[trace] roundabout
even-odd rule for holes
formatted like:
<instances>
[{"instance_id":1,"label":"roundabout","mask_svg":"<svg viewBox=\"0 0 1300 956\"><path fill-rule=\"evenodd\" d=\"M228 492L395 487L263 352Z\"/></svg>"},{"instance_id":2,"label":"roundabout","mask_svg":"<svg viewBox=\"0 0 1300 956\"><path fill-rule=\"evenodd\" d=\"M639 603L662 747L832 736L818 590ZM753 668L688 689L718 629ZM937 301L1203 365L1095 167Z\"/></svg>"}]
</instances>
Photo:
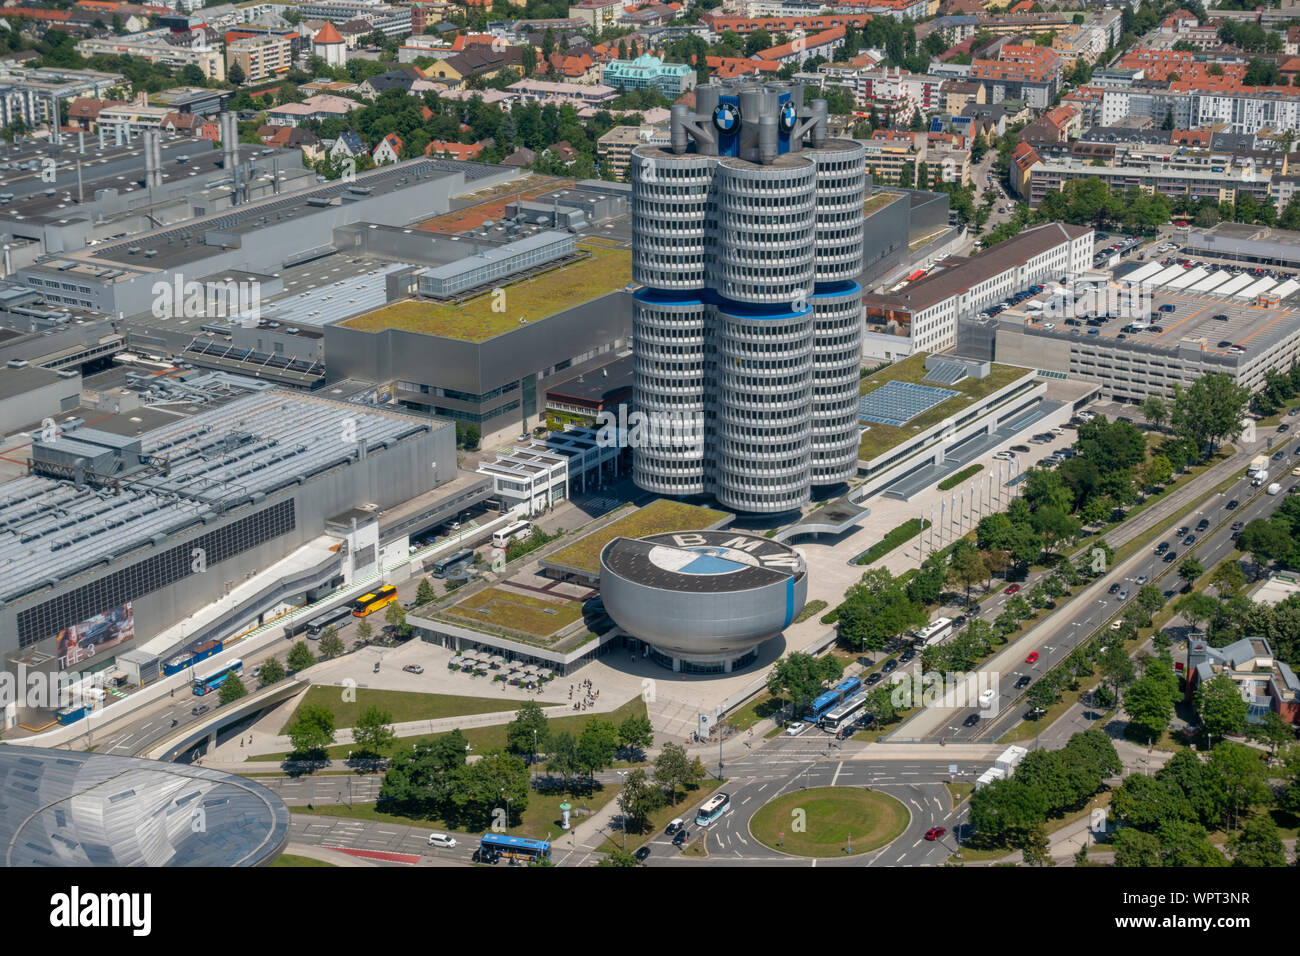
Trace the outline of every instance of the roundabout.
<instances>
[{"instance_id":1,"label":"roundabout","mask_svg":"<svg viewBox=\"0 0 1300 956\"><path fill-rule=\"evenodd\" d=\"M769 848L790 855L808 857L840 857L871 852L890 843L905 832L912 816L903 802L879 791L856 787L818 787L792 791L775 798L758 809L749 822L750 835Z\"/></svg>"}]
</instances>

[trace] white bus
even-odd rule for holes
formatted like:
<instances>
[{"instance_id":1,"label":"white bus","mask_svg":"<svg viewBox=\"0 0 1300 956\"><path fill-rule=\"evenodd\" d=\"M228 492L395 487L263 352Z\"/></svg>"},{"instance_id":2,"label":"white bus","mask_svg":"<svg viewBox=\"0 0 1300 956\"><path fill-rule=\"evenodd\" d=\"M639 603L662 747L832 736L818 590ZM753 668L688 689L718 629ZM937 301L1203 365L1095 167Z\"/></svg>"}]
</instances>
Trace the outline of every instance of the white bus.
<instances>
[{"instance_id":1,"label":"white bus","mask_svg":"<svg viewBox=\"0 0 1300 956\"><path fill-rule=\"evenodd\" d=\"M824 730L832 733L836 733L846 726L857 720L861 715L862 710L868 697L868 693L864 692L850 698L840 705L826 713L819 722L819 726Z\"/></svg>"},{"instance_id":2,"label":"white bus","mask_svg":"<svg viewBox=\"0 0 1300 956\"><path fill-rule=\"evenodd\" d=\"M523 521L518 521L494 532L492 538L492 544L494 548L504 549L514 539L528 537L531 532L531 526L529 522Z\"/></svg>"},{"instance_id":3,"label":"white bus","mask_svg":"<svg viewBox=\"0 0 1300 956\"><path fill-rule=\"evenodd\" d=\"M728 793L718 793L707 800L697 811L696 824L701 827L708 826L730 811L730 798Z\"/></svg>"},{"instance_id":4,"label":"white bus","mask_svg":"<svg viewBox=\"0 0 1300 956\"><path fill-rule=\"evenodd\" d=\"M914 636L916 645L922 647L936 644L951 636L953 632L953 622L951 618L941 617L915 632Z\"/></svg>"}]
</instances>

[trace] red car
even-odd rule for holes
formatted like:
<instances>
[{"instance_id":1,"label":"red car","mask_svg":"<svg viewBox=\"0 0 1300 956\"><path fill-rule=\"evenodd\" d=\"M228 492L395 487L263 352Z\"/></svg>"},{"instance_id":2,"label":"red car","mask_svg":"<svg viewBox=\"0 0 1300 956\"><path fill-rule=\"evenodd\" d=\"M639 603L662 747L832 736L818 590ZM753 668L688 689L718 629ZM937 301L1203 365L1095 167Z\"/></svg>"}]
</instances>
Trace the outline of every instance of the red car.
<instances>
[{"instance_id":1,"label":"red car","mask_svg":"<svg viewBox=\"0 0 1300 956\"><path fill-rule=\"evenodd\" d=\"M1033 664L1037 662L1039 658L1039 652L1031 652L1025 660L1029 664Z\"/></svg>"},{"instance_id":2,"label":"red car","mask_svg":"<svg viewBox=\"0 0 1300 956\"><path fill-rule=\"evenodd\" d=\"M940 827L934 827L926 832L925 837L926 841L935 841L942 837L947 833L946 828Z\"/></svg>"},{"instance_id":3,"label":"red car","mask_svg":"<svg viewBox=\"0 0 1300 956\"><path fill-rule=\"evenodd\" d=\"M1013 595L1017 593L1021 588L1019 584L1015 584L1013 583L1004 589L1004 593L1008 595Z\"/></svg>"}]
</instances>

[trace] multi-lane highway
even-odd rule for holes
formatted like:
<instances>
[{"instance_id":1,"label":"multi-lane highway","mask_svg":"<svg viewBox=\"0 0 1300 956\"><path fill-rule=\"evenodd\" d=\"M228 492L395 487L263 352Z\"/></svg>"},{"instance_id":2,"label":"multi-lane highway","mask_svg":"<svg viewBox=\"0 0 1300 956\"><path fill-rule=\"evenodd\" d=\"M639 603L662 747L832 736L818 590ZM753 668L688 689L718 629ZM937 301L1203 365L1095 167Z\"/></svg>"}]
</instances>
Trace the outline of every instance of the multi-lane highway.
<instances>
[{"instance_id":1,"label":"multi-lane highway","mask_svg":"<svg viewBox=\"0 0 1300 956\"><path fill-rule=\"evenodd\" d=\"M998 708L994 717L978 709L978 703L952 712L948 721L927 736L949 740L995 740L1022 719L1029 709L1023 699L1028 686L1016 686L1024 676L1037 680L1083 642L1122 616L1124 607L1135 599L1140 587L1147 583L1159 587L1167 600L1174 600L1183 584L1176 571L1183 559L1194 555L1207 570L1234 551L1233 525L1270 515L1286 494L1268 495L1264 487L1254 488L1244 476L1223 492L1205 497L1199 505L1164 523L1152 546L1146 547L1063 606L1014 645L1014 656L998 655L1013 662L997 674ZM1283 460L1270 462L1274 478L1286 488L1297 480L1288 475L1296 457L1288 449ZM972 714L982 715L977 725L965 726L965 720ZM1168 544L1168 550L1156 554L1159 543ZM1034 651L1039 655L1032 664L1025 660ZM1196 537L1191 545L1184 544L1188 534ZM1197 530L1202 521L1208 524L1203 530Z\"/></svg>"}]
</instances>

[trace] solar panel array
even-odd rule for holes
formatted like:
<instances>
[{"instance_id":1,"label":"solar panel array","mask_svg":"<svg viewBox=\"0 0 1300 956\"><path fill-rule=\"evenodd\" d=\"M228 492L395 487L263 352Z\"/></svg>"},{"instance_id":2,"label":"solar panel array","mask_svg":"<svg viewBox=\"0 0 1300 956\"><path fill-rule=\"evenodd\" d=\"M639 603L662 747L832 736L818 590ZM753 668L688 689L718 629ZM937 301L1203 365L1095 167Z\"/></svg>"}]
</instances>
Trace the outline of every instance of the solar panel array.
<instances>
[{"instance_id":1,"label":"solar panel array","mask_svg":"<svg viewBox=\"0 0 1300 956\"><path fill-rule=\"evenodd\" d=\"M119 495L108 489L78 489L70 482L30 476L0 485L0 601L29 592L36 583L62 581L76 573L151 543L156 536L168 537L262 494L267 495L357 458L363 445L367 454L428 431L431 426L405 416L309 396L270 390L243 397L203 413L155 429L141 436L142 453L169 459L169 474L147 473L136 480L127 479Z\"/></svg>"},{"instance_id":2,"label":"solar panel array","mask_svg":"<svg viewBox=\"0 0 1300 956\"><path fill-rule=\"evenodd\" d=\"M912 383L890 381L859 399L859 419L894 426L901 426L944 401L961 393L957 391Z\"/></svg>"},{"instance_id":3,"label":"solar panel array","mask_svg":"<svg viewBox=\"0 0 1300 956\"><path fill-rule=\"evenodd\" d=\"M936 361L927 371L923 378L924 381L951 385L963 380L969 376L969 370L963 363L943 361Z\"/></svg>"}]
</instances>

